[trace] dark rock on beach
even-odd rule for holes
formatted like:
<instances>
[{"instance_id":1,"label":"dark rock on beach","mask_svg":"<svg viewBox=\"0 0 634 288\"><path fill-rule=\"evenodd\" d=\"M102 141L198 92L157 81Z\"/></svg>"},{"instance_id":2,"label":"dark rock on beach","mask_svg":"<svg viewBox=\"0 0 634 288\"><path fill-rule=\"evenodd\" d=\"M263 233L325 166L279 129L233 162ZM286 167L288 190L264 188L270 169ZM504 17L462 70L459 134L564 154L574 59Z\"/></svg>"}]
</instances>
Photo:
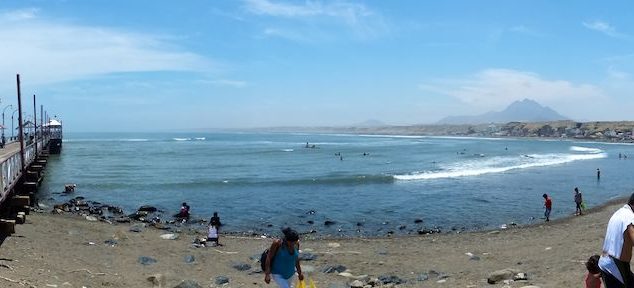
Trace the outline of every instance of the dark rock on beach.
<instances>
[{"instance_id":1,"label":"dark rock on beach","mask_svg":"<svg viewBox=\"0 0 634 288\"><path fill-rule=\"evenodd\" d=\"M402 279L397 276L393 275L382 275L378 277L378 278L381 283L385 285L390 283L399 284L406 283L406 280Z\"/></svg>"},{"instance_id":2,"label":"dark rock on beach","mask_svg":"<svg viewBox=\"0 0 634 288\"><path fill-rule=\"evenodd\" d=\"M324 222L325 227L326 226L328 226L336 224L336 223L335 221L327 220Z\"/></svg>"},{"instance_id":3,"label":"dark rock on beach","mask_svg":"<svg viewBox=\"0 0 634 288\"><path fill-rule=\"evenodd\" d=\"M232 265L233 268L239 271L245 271L251 269L251 265L244 263L236 263Z\"/></svg>"},{"instance_id":4,"label":"dark rock on beach","mask_svg":"<svg viewBox=\"0 0 634 288\"><path fill-rule=\"evenodd\" d=\"M176 286L173 288L202 288L202 287L198 282L191 280L184 280Z\"/></svg>"},{"instance_id":5,"label":"dark rock on beach","mask_svg":"<svg viewBox=\"0 0 634 288\"><path fill-rule=\"evenodd\" d=\"M343 272L347 269L345 266L341 265L336 265L332 266L327 266L324 268L322 270L323 273L339 273Z\"/></svg>"},{"instance_id":6,"label":"dark rock on beach","mask_svg":"<svg viewBox=\"0 0 634 288\"><path fill-rule=\"evenodd\" d=\"M192 255L188 255L184 257L184 262L188 264L194 263L195 261L195 257Z\"/></svg>"},{"instance_id":7,"label":"dark rock on beach","mask_svg":"<svg viewBox=\"0 0 634 288\"><path fill-rule=\"evenodd\" d=\"M224 276L217 276L215 279L215 284L217 285L221 285L226 284L230 282L230 279L228 277Z\"/></svg>"},{"instance_id":8,"label":"dark rock on beach","mask_svg":"<svg viewBox=\"0 0 634 288\"><path fill-rule=\"evenodd\" d=\"M158 211L159 210L155 207L149 205L145 205L138 208L138 211L151 212L149 213L154 212Z\"/></svg>"},{"instance_id":9,"label":"dark rock on beach","mask_svg":"<svg viewBox=\"0 0 634 288\"><path fill-rule=\"evenodd\" d=\"M306 261L311 261L317 259L317 256L311 253L303 252L299 254L299 260Z\"/></svg>"},{"instance_id":10,"label":"dark rock on beach","mask_svg":"<svg viewBox=\"0 0 634 288\"><path fill-rule=\"evenodd\" d=\"M149 265L159 262L155 259L150 257L144 256L140 256L138 259L138 263L142 264L143 265Z\"/></svg>"}]
</instances>

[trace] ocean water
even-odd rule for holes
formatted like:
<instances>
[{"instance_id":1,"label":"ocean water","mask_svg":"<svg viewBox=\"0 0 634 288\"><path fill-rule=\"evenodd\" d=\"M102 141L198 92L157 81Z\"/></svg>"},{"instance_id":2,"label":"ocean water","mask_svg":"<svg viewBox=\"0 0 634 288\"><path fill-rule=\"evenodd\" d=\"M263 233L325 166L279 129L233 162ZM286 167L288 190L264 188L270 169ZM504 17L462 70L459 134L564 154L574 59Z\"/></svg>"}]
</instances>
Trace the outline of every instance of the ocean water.
<instances>
[{"instance_id":1,"label":"ocean water","mask_svg":"<svg viewBox=\"0 0 634 288\"><path fill-rule=\"evenodd\" d=\"M67 133L61 155L50 156L46 177L39 195L41 203L58 203L77 196L122 207L129 214L142 205L153 205L169 214L176 213L182 201L190 204L194 216L207 219L217 210L225 226L223 231L240 232L277 233L282 226L292 226L302 232L314 230L321 236L380 236L392 231L396 234L414 233L421 228L440 227L442 231L492 229L511 222L522 224L543 221L543 194L547 193L553 197L553 219L574 214L573 187L579 187L588 206L596 206L613 198L634 193L634 145L597 143L586 141L441 137L257 133ZM76 191L71 197L61 193L65 183L77 183ZM596 177L596 168L601 168L601 180ZM324 226L326 220L335 221L334 225ZM619 153L632 157L619 160Z\"/></svg>"}]
</instances>

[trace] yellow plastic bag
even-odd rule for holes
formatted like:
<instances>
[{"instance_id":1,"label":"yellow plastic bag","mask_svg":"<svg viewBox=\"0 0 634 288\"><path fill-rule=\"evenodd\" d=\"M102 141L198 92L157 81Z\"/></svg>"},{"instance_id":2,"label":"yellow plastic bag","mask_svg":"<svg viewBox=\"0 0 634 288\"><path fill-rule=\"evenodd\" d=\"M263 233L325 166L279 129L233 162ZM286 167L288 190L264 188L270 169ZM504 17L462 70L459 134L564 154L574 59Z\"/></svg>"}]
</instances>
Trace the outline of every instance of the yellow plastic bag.
<instances>
[{"instance_id":1,"label":"yellow plastic bag","mask_svg":"<svg viewBox=\"0 0 634 288\"><path fill-rule=\"evenodd\" d=\"M296 288L306 288L305 281L303 280L298 280L298 282L296 286Z\"/></svg>"},{"instance_id":2,"label":"yellow plastic bag","mask_svg":"<svg viewBox=\"0 0 634 288\"><path fill-rule=\"evenodd\" d=\"M313 280L311 279L309 279L309 288L316 288L316 287Z\"/></svg>"}]
</instances>

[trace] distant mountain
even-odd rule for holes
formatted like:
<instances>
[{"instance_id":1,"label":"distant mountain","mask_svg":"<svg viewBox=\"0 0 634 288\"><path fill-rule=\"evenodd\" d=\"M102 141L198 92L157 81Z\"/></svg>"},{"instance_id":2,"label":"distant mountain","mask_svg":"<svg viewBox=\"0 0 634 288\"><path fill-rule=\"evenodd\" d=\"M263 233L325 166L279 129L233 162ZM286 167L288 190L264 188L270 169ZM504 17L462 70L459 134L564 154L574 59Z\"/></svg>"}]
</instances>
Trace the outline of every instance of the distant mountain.
<instances>
[{"instance_id":1,"label":"distant mountain","mask_svg":"<svg viewBox=\"0 0 634 288\"><path fill-rule=\"evenodd\" d=\"M542 105L530 99L525 99L521 101L515 101L502 111L496 112L488 112L480 115L468 116L452 116L446 117L437 122L436 124L472 124L495 123L504 123L516 121L523 122L539 122L561 120L569 120L569 118L562 115L550 108Z\"/></svg>"}]
</instances>

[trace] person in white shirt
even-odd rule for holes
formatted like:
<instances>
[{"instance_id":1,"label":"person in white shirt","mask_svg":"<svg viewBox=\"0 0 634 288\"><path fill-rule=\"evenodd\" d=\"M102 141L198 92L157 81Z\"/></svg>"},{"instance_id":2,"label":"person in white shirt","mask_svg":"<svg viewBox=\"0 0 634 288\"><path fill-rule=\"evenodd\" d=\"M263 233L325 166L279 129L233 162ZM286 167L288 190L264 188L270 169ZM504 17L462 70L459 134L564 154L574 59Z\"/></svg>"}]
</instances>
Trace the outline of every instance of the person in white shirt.
<instances>
[{"instance_id":1,"label":"person in white shirt","mask_svg":"<svg viewBox=\"0 0 634 288\"><path fill-rule=\"evenodd\" d=\"M603 252L599 260L599 265L606 288L624 287L627 288L634 287L634 274L631 273L630 263L632 256L632 248L634 244L634 194L632 194L627 203L613 214L609 221L603 247Z\"/></svg>"}]
</instances>

